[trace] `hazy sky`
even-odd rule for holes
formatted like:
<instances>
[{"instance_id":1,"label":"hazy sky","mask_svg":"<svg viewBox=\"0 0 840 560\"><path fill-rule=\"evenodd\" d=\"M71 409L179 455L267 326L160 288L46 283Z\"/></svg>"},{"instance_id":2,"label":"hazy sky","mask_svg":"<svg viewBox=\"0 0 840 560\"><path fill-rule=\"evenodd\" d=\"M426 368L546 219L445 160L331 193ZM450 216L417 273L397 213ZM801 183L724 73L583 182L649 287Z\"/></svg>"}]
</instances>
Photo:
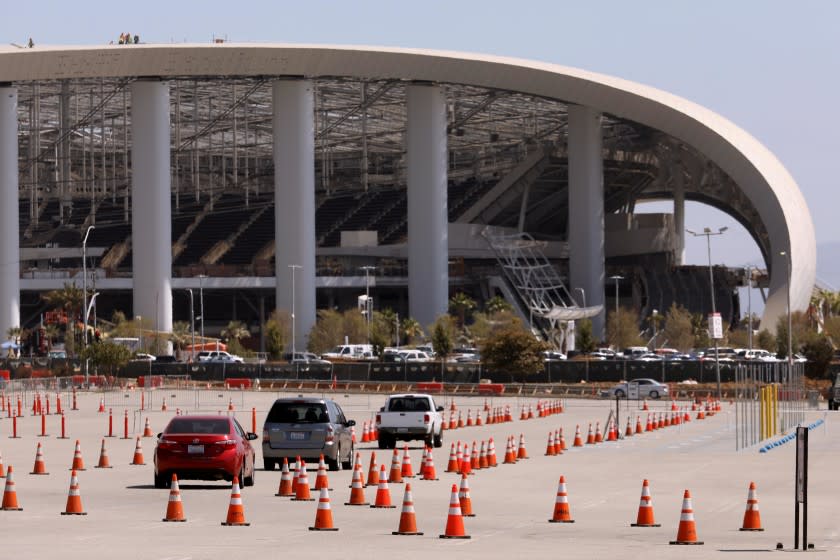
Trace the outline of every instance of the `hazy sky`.
<instances>
[{"instance_id":1,"label":"hazy sky","mask_svg":"<svg viewBox=\"0 0 840 560\"><path fill-rule=\"evenodd\" d=\"M144 42L210 42L214 36L238 42L280 42L357 44L446 49L497 54L553 62L622 77L672 92L715 110L752 134L771 149L796 179L810 207L819 243L840 240L836 178L833 172L840 120L837 95L840 65L840 1L705 0L701 2L659 1L547 1L543 2L451 1L263 1L173 0L40 2L1 0L3 16L0 20L0 42L23 44L31 36L37 44L106 44L124 32L138 33ZM713 246L713 261L730 265L761 264L758 249L738 224L721 214L692 203L687 207L686 226L690 228L729 226L731 230ZM687 248L688 263L706 264L705 241L688 237Z\"/></svg>"}]
</instances>

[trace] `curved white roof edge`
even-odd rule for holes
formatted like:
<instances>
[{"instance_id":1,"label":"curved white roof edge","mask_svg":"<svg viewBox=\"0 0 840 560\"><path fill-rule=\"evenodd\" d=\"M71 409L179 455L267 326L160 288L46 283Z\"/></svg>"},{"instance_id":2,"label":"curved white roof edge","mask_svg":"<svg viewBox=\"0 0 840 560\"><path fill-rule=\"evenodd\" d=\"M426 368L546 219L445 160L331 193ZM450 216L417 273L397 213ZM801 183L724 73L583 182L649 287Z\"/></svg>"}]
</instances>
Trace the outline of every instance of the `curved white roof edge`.
<instances>
[{"instance_id":1,"label":"curved white roof edge","mask_svg":"<svg viewBox=\"0 0 840 560\"><path fill-rule=\"evenodd\" d=\"M358 46L226 43L222 44L160 44L85 46L38 46L32 49L0 48L0 82L9 82L90 77L260 76L349 76L368 79L398 79L412 81L446 82L517 91L586 106L647 125L675 137L698 150L728 174L754 205L769 234L771 279L762 323L772 331L778 319L786 314L787 257L779 254L785 250L792 258L791 307L803 311L808 305L816 274L816 240L810 213L795 181L776 157L752 136L723 117L699 105L663 91L626 80L559 65L498 56L432 50Z\"/></svg>"}]
</instances>

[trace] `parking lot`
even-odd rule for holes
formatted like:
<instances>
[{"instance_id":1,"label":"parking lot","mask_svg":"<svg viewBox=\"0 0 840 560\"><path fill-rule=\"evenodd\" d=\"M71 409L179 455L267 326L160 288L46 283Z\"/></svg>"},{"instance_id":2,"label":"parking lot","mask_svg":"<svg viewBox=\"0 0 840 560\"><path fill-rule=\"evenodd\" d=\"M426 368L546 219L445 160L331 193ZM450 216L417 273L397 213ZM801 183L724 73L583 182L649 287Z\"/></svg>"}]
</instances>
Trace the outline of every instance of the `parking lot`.
<instances>
[{"instance_id":1,"label":"parking lot","mask_svg":"<svg viewBox=\"0 0 840 560\"><path fill-rule=\"evenodd\" d=\"M258 435L269 406L280 393L207 390L199 395L177 394L166 412L160 411L161 389L142 412L136 409L136 394L109 394L119 436L105 441L113 469L94 469L108 424L107 413L97 413L101 393L79 393L77 411L66 411L67 439L58 439L60 416L47 416L47 437L40 437L41 419L26 412L18 421L19 439L11 439L11 418L0 419L0 451L5 466L14 465L17 496L23 511L1 511L4 555L9 558L226 558L232 555L273 557L292 554L355 558L424 558L431 554L463 558L548 557L571 552L573 557L670 558L721 556L747 558L765 554L781 542L788 548L793 545L794 444L790 443L760 454L757 447L735 452L734 408L727 402L715 416L693 421L616 441L571 449L576 424L586 434L590 422L604 426L614 401L566 400L564 413L519 421L521 406L536 406L537 398L488 398L489 407L510 406L515 421L445 431L443 447L433 451L439 481L411 480L419 536L392 536L399 523L403 484L390 485L395 510L345 507L350 493L351 471L330 472L332 514L337 532L315 534L308 530L315 518L317 502L295 502L275 496L281 473L263 471L258 439L256 486L241 490L248 527L222 527L230 499L230 484L183 480L181 492L187 523L162 523L169 492L152 486L154 438L142 439L146 466L129 465L146 416L156 434L179 407L186 412L225 412L231 402L243 427L251 430L251 408L256 409ZM840 553L836 507L836 460L840 446L835 436L834 415L823 410L807 413L807 423L826 418L826 422L810 434L809 539L819 549ZM500 464L507 437L524 435L530 459L479 471L469 478L474 517L463 520L469 540L442 540L452 486L460 477L445 471L451 442L479 442L493 436ZM364 420L370 420L384 401L384 395L330 394L357 423L357 440ZM86 516L63 516L70 480L70 470L75 440L79 438L87 470L79 473L80 490ZM676 536L684 488L691 490L698 537L706 545L694 547L668 546ZM756 481L764 532L740 532L750 481ZM634 528L643 478L650 481L657 528ZM550 524L560 474L565 475L573 524ZM562 427L568 450L560 456L544 456L548 432ZM484 415L485 397L454 397L456 410ZM366 472L372 450L380 463L389 461L392 452L362 442L357 445ZM646 415L636 402L624 403L619 416L622 434L629 415L634 426L638 414L644 426ZM123 410L115 405L121 396L131 409L132 437L121 440ZM38 442L42 445L48 476L30 476ZM409 453L416 473L419 469L422 447L415 441ZM651 411L669 411L671 402L649 402ZM376 489L366 488L367 499L373 501ZM453 398L444 399L447 419Z\"/></svg>"}]
</instances>

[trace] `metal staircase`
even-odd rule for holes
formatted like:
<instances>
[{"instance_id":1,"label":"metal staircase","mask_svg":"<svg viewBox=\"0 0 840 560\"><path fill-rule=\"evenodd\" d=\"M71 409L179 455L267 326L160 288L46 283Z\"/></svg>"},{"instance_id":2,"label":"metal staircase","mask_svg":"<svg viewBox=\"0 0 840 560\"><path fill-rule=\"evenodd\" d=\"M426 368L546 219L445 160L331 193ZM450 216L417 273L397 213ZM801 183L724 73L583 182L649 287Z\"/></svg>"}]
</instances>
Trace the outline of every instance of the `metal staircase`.
<instances>
[{"instance_id":1,"label":"metal staircase","mask_svg":"<svg viewBox=\"0 0 840 560\"><path fill-rule=\"evenodd\" d=\"M558 328L558 323L592 317L601 312L602 306L586 307L579 307L554 266L542 252L546 242L537 241L529 233L497 233L486 227L481 234L490 246L504 274L505 280L519 301L511 302L516 308L521 308L529 314L532 328L539 337L560 347L564 336L563 329Z\"/></svg>"}]
</instances>

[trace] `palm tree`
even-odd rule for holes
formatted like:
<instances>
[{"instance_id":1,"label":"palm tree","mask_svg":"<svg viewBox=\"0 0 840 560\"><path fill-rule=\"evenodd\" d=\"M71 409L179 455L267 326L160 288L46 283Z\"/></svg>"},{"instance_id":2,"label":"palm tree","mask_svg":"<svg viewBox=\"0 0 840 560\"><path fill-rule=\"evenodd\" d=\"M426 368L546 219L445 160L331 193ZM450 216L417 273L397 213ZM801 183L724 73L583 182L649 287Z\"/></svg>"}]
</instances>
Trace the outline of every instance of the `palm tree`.
<instances>
[{"instance_id":1,"label":"palm tree","mask_svg":"<svg viewBox=\"0 0 840 560\"><path fill-rule=\"evenodd\" d=\"M406 317L401 323L401 333L409 343L424 336L423 328L417 320L411 317Z\"/></svg>"},{"instance_id":2,"label":"palm tree","mask_svg":"<svg viewBox=\"0 0 840 560\"><path fill-rule=\"evenodd\" d=\"M171 333L169 338L173 344L176 351L179 352L183 350L191 340L192 331L188 322L182 321L178 321L173 324Z\"/></svg>"},{"instance_id":3,"label":"palm tree","mask_svg":"<svg viewBox=\"0 0 840 560\"><path fill-rule=\"evenodd\" d=\"M81 309L83 305L83 290L73 284L65 283L63 289L50 291L42 295L42 299L53 309L59 309L67 315L67 320L65 328L69 331L69 337L65 334L65 343L68 349L73 346L74 328L76 320L81 314Z\"/></svg>"},{"instance_id":4,"label":"palm tree","mask_svg":"<svg viewBox=\"0 0 840 560\"><path fill-rule=\"evenodd\" d=\"M467 315L476 308L476 302L470 297L462 292L457 292L449 301L449 309L456 314L458 318L458 326L463 328Z\"/></svg>"},{"instance_id":5,"label":"palm tree","mask_svg":"<svg viewBox=\"0 0 840 560\"><path fill-rule=\"evenodd\" d=\"M227 326L221 331L222 338L226 340L234 340L238 343L244 338L250 337L250 333L245 324L240 321L234 321L229 322Z\"/></svg>"},{"instance_id":6,"label":"palm tree","mask_svg":"<svg viewBox=\"0 0 840 560\"><path fill-rule=\"evenodd\" d=\"M500 296L494 296L485 302L485 310L487 314L492 315L504 311L508 311L512 310L512 306L505 299Z\"/></svg>"}]
</instances>

